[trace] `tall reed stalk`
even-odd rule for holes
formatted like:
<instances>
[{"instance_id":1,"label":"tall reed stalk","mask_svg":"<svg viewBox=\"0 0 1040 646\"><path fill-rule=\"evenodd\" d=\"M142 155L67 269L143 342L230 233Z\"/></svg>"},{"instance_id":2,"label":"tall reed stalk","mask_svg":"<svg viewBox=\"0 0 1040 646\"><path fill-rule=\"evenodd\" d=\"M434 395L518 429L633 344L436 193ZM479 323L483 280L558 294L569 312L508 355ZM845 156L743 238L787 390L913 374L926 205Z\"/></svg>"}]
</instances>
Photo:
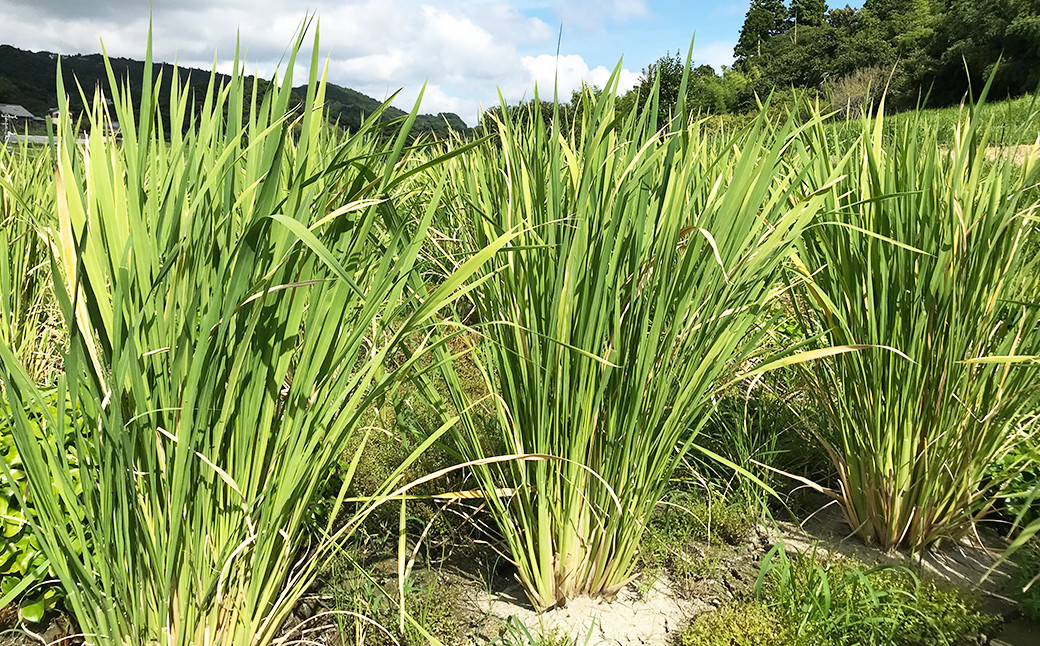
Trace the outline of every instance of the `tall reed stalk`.
<instances>
[{"instance_id":1,"label":"tall reed stalk","mask_svg":"<svg viewBox=\"0 0 1040 646\"><path fill-rule=\"evenodd\" d=\"M1005 463L1015 444L1037 435L1040 407L1040 281L1037 256L1023 254L1027 231L1036 225L1038 210L1034 189L1040 174L1036 161L987 160L989 129L977 121L975 108L964 110L952 147L940 148L934 128L923 118L905 119L892 140L883 143L884 113L863 120L862 132L850 151L849 175L831 189L819 221L809 228L799 253L807 283L798 300L828 344L860 343L891 347L846 354L807 366L812 390L828 413L836 433L836 444L826 443L839 472L848 522L861 536L884 547L922 548L942 539L961 537L993 504L1005 481L1028 465ZM819 129L812 143L798 150L798 161L821 177L831 174L838 155L825 130ZM1004 461L1003 471L990 468Z\"/></svg>"},{"instance_id":2,"label":"tall reed stalk","mask_svg":"<svg viewBox=\"0 0 1040 646\"><path fill-rule=\"evenodd\" d=\"M671 132L656 129L656 107L624 117L615 110L616 75L598 97L587 96L565 136L556 111L546 120L536 99L532 114L503 110L494 141L444 167L450 178L452 218L466 222L471 249L479 249L508 230L520 230L507 252L496 255L483 271L488 278L474 298L476 328L482 338L475 356L489 368L501 435L490 443L471 424L457 426L456 441L467 459L478 459L496 451L528 455L530 459L473 468L531 601L538 610L561 606L577 595L611 597L634 576L638 546L648 518L678 462L693 443L725 381L754 354L768 326L760 317L775 294L775 278L795 239L823 202L818 196L801 199L798 174L781 164L782 153L796 132L792 123L776 130L762 117L733 139L711 138L698 123L688 126L678 117Z\"/></svg>"},{"instance_id":3,"label":"tall reed stalk","mask_svg":"<svg viewBox=\"0 0 1040 646\"><path fill-rule=\"evenodd\" d=\"M58 130L57 207L50 272L71 338L55 409L42 405L45 397L7 344L0 344L0 369L11 407L11 426L28 475L34 529L66 593L66 602L91 644L269 644L310 582L325 544L306 546L305 522L330 470L351 438L367 437L360 420L399 376L383 360L453 297L484 256L479 254L421 302L405 286L439 195L406 227L390 196L412 171L404 169L402 155L414 110L397 133L377 131L376 114L351 137L326 126L321 110L325 85L315 36L305 103L292 106L289 89L303 32L286 60L286 72L267 86L248 82L239 63L225 81L214 76L204 97L191 95L173 76L168 131L157 107L149 44L139 112L135 114L128 87L109 72L114 115L98 93L89 117L96 134L112 115L122 126L121 142L95 134L84 147L76 142L65 101ZM58 446L74 446L80 485L74 487L65 456L53 456L36 442L25 411L35 404ZM343 537L368 512L352 507L345 526L324 528ZM71 430L61 423L68 411L76 422Z\"/></svg>"}]
</instances>

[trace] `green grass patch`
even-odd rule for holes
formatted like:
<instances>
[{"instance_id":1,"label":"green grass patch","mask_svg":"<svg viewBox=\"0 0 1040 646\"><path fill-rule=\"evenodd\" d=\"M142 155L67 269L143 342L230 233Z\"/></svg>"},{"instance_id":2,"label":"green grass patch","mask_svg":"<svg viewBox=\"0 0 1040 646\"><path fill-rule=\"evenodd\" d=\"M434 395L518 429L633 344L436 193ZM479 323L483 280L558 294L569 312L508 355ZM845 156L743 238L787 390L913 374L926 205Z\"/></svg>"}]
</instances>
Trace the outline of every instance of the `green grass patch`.
<instances>
[{"instance_id":1,"label":"green grass patch","mask_svg":"<svg viewBox=\"0 0 1040 646\"><path fill-rule=\"evenodd\" d=\"M982 126L988 126L992 128L991 146L1015 146L1036 144L1040 135L1040 102L1030 95L1015 99L977 104L975 108L975 116ZM894 142L899 132L908 126L916 127L923 122L936 133L935 143L940 146L951 147L956 143L958 130L962 129L965 116L971 108L967 105L933 109L913 110L887 115L884 127L884 136L886 143ZM842 141L848 144L853 142L868 122L862 119L850 119L846 121L832 121L828 127Z\"/></svg>"},{"instance_id":2,"label":"green grass patch","mask_svg":"<svg viewBox=\"0 0 1040 646\"><path fill-rule=\"evenodd\" d=\"M830 558L816 552L789 555L780 544L765 557L755 591L757 600L779 616L795 637L806 642L842 646L949 646L976 635L996 622L996 618L979 611L977 600L954 588L943 587L921 578L906 568L882 566L867 568L848 560Z\"/></svg>"},{"instance_id":3,"label":"green grass patch","mask_svg":"<svg viewBox=\"0 0 1040 646\"><path fill-rule=\"evenodd\" d=\"M1034 542L1019 550L1016 556L1010 587L1012 596L1018 601L1021 612L1028 618L1034 621L1040 621L1040 546Z\"/></svg>"},{"instance_id":4,"label":"green grass patch","mask_svg":"<svg viewBox=\"0 0 1040 646\"><path fill-rule=\"evenodd\" d=\"M866 568L852 561L830 559L816 552L790 555L780 545L765 557L753 599L738 600L725 604L715 611L701 615L682 633L682 646L770 646L776 644L791 646L951 646L971 639L995 624L998 618L978 611L978 600L956 589L942 587L920 578L905 568L883 567Z\"/></svg>"},{"instance_id":5,"label":"green grass patch","mask_svg":"<svg viewBox=\"0 0 1040 646\"><path fill-rule=\"evenodd\" d=\"M798 640L781 616L761 603L753 601L741 601L723 605L716 610L698 616L688 629L684 630L680 640L681 646L774 646L780 644L788 646L808 646L807 640Z\"/></svg>"}]
</instances>

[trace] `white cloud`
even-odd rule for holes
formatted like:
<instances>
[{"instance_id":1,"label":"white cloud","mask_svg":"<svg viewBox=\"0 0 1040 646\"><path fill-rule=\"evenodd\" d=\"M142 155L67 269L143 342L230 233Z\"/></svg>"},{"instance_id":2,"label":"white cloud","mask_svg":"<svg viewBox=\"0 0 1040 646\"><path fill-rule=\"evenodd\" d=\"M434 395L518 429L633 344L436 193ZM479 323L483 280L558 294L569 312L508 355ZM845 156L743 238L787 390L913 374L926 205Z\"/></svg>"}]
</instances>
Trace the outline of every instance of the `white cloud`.
<instances>
[{"instance_id":1,"label":"white cloud","mask_svg":"<svg viewBox=\"0 0 1040 646\"><path fill-rule=\"evenodd\" d=\"M434 84L426 84L421 105L421 112L430 114L447 113L455 113L470 125L475 125L479 119L481 108L481 102L474 98L464 98L450 94L438 85ZM408 110L412 107L422 86L403 89L395 103L398 107Z\"/></svg>"},{"instance_id":2,"label":"white cloud","mask_svg":"<svg viewBox=\"0 0 1040 646\"><path fill-rule=\"evenodd\" d=\"M572 91L580 88L583 82L603 88L613 72L602 65L591 69L580 55L562 55L558 58L548 53L533 57L523 57L522 63L529 76L532 85L537 84L541 97L551 97L554 86L558 86L560 98L569 98ZM634 86L638 79L638 74L622 69L618 77L617 93L623 93Z\"/></svg>"},{"instance_id":3,"label":"white cloud","mask_svg":"<svg viewBox=\"0 0 1040 646\"><path fill-rule=\"evenodd\" d=\"M334 78L347 78L354 79L356 83L367 84L386 79L392 79L399 75L405 67L407 61L404 52L398 49L392 49L384 53L367 54L344 59L335 59L330 62L330 75Z\"/></svg>"}]
</instances>

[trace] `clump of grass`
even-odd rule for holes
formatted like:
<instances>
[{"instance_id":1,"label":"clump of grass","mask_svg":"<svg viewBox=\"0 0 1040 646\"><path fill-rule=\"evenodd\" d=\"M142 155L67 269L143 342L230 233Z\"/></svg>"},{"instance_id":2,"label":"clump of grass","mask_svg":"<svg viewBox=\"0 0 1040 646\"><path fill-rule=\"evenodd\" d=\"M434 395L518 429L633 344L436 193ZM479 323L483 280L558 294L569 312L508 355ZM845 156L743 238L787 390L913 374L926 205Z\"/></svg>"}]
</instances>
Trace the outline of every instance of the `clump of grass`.
<instances>
[{"instance_id":1,"label":"clump of grass","mask_svg":"<svg viewBox=\"0 0 1040 646\"><path fill-rule=\"evenodd\" d=\"M805 235L799 254L804 283L798 302L808 334L821 334L824 345L859 349L805 365L810 390L834 429L835 442L823 441L839 473L842 498L850 525L860 536L885 548L921 548L966 534L973 522L991 510L1005 484L1030 465L1028 460L1007 463L1015 448L1040 432L1040 360L1040 283L1037 255L1026 255L1026 241L1039 211L1033 188L1040 173L1040 164L987 160L985 152L992 131L981 126L977 109L965 111L950 149L940 149L935 128L920 115L900 125L896 139L883 146L884 113L863 121L857 141L846 151L834 147L824 130L796 145L796 162L822 178L844 160L857 160L846 177L829 189L828 206ZM998 478L989 468L996 462L1003 464Z\"/></svg>"},{"instance_id":2,"label":"clump of grass","mask_svg":"<svg viewBox=\"0 0 1040 646\"><path fill-rule=\"evenodd\" d=\"M433 199L418 212L398 212L391 195L416 169L401 163L414 110L392 137L378 131L377 115L349 137L325 123L321 108L325 84L315 36L305 102L291 106L292 73L304 38L303 30L287 57L286 72L264 87L247 81L239 64L225 81L213 76L206 95L191 97L174 72L169 110L158 110L149 44L138 111L131 91L108 70L115 117L122 126L122 142L95 135L84 148L77 143L63 96L58 130L56 224L48 234L50 280L70 339L53 409L8 343L0 343L0 371L9 405L9 424L29 482L18 503L31 499L36 511L29 519L80 627L95 644L268 644L313 580L319 559L361 525L376 503L343 501L366 442L360 441L319 541L312 543L310 517L326 479L350 440L369 434L361 419L421 357L424 347L406 347L436 311L453 305L460 287L495 247L483 251L422 298L406 287L438 200ZM81 484L75 485L68 461L39 442L27 411L41 411L40 427L60 446L73 445ZM375 499L402 487L401 474L428 444L422 444L391 473ZM106 97L97 94L89 118L93 124L109 121ZM408 349L409 362L388 367L387 358ZM61 423L71 409L74 429Z\"/></svg>"},{"instance_id":3,"label":"clump of grass","mask_svg":"<svg viewBox=\"0 0 1040 646\"><path fill-rule=\"evenodd\" d=\"M648 530L655 536L666 537L669 543L678 544L682 542L693 541L716 545L720 544L739 545L745 542L754 534L759 518L759 510L741 500L729 501L710 489L708 493L698 492L689 493L678 491L672 493L664 498L650 519Z\"/></svg>"},{"instance_id":4,"label":"clump of grass","mask_svg":"<svg viewBox=\"0 0 1040 646\"><path fill-rule=\"evenodd\" d=\"M52 292L48 265L49 251L44 232L54 226L55 179L50 151L25 145L0 144L0 341L8 345L34 381L42 384L62 368L61 353L65 338L61 323L61 315Z\"/></svg>"},{"instance_id":5,"label":"clump of grass","mask_svg":"<svg viewBox=\"0 0 1040 646\"><path fill-rule=\"evenodd\" d=\"M1040 621L1040 545L1031 542L1024 548L1018 551L1015 559L1012 577L1009 585L1011 595L1018 601L1019 607L1024 615L1034 621Z\"/></svg>"},{"instance_id":6,"label":"clump of grass","mask_svg":"<svg viewBox=\"0 0 1040 646\"><path fill-rule=\"evenodd\" d=\"M760 318L772 299L779 270L800 231L819 207L818 197L796 195L794 175L780 160L797 127L790 123L776 129L763 117L730 140L714 138L678 117L669 133L658 133L655 105L644 113L618 116L611 87L581 103L580 128L561 129L557 113L547 126L536 100L532 117L505 112L494 141L445 167L455 191L449 204L465 220L472 250L508 231L517 231L514 245L491 261L475 299L475 328L484 336L477 357L490 370L504 453L529 457L503 464L482 464L473 470L533 605L540 610L561 606L578 594L612 598L633 576L638 546L652 511L674 471L710 415L714 400L732 370L754 356L764 333ZM461 453L473 461L488 457L483 438L466 422L455 435ZM453 409L465 412L470 404L458 401Z\"/></svg>"},{"instance_id":7,"label":"clump of grass","mask_svg":"<svg viewBox=\"0 0 1040 646\"><path fill-rule=\"evenodd\" d=\"M325 567L321 578L321 596L331 599L331 605L327 608L334 616L343 643L374 646L424 646L431 643L456 643L461 626L457 605L461 590L458 585L441 581L437 571L428 571L408 573L399 587L394 575L387 576L360 564L347 554L342 554ZM404 613L412 619L400 626L402 598L404 602Z\"/></svg>"},{"instance_id":8,"label":"clump of grass","mask_svg":"<svg viewBox=\"0 0 1040 646\"><path fill-rule=\"evenodd\" d=\"M574 646L582 641L566 634L556 628L532 630L514 617L510 617L503 626L502 635L495 640L491 642L494 646Z\"/></svg>"},{"instance_id":9,"label":"clump of grass","mask_svg":"<svg viewBox=\"0 0 1040 646\"><path fill-rule=\"evenodd\" d=\"M680 640L681 646L771 646L782 644L789 646L809 646L805 640L798 641L781 617L764 605L755 601L739 601L725 604L716 610L699 615L690 626L682 632Z\"/></svg>"},{"instance_id":10,"label":"clump of grass","mask_svg":"<svg viewBox=\"0 0 1040 646\"><path fill-rule=\"evenodd\" d=\"M1019 98L996 102L986 102L974 107L974 112L983 123L992 126L991 146L1035 145L1040 134L1040 103L1035 95L1027 95ZM961 134L964 106L952 106L947 108L913 111L893 116L893 130L908 124L915 124L922 120L935 130L938 142L942 145L952 145Z\"/></svg>"},{"instance_id":11,"label":"clump of grass","mask_svg":"<svg viewBox=\"0 0 1040 646\"><path fill-rule=\"evenodd\" d=\"M674 581L690 581L712 576L721 561L719 548L744 544L754 534L761 510L742 501L728 502L716 493L701 493L671 492L659 505L650 518L640 549L639 558L645 585L652 585L654 571L666 571Z\"/></svg>"},{"instance_id":12,"label":"clump of grass","mask_svg":"<svg viewBox=\"0 0 1040 646\"><path fill-rule=\"evenodd\" d=\"M779 617L797 643L876 646L949 646L973 637L996 623L997 617L979 612L977 600L954 588L944 588L920 578L906 568L880 566L867 569L852 561L826 558L816 552L789 556L782 545L778 545L765 556L755 590L756 599Z\"/></svg>"},{"instance_id":13,"label":"clump of grass","mask_svg":"<svg viewBox=\"0 0 1040 646\"><path fill-rule=\"evenodd\" d=\"M690 469L680 469L675 477L690 485L702 479L723 493L726 499L762 511L768 510L775 491L790 484L773 469L819 478L826 475L827 455L821 451L807 451L803 428L819 422L813 399L806 395L798 380L798 371L789 367L765 374L749 389L746 383L737 384L721 394L710 422L701 432L698 444L711 452L689 456ZM796 334L781 333L770 345L788 347L804 343L800 330ZM778 318L770 318L770 324L777 327Z\"/></svg>"}]
</instances>

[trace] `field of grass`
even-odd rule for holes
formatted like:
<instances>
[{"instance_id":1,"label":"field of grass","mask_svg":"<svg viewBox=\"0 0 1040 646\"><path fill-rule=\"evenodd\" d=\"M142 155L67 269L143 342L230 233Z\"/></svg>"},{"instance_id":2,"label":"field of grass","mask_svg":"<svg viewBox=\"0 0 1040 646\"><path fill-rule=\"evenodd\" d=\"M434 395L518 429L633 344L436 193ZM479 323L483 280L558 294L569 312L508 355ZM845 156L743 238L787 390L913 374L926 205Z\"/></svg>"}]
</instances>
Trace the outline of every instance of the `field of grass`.
<instances>
[{"instance_id":1,"label":"field of grass","mask_svg":"<svg viewBox=\"0 0 1040 646\"><path fill-rule=\"evenodd\" d=\"M1040 104L1036 96L1027 96L1016 99L984 103L977 109L977 118L984 123L992 126L990 145L999 146L1036 145L1040 139L1040 123L1037 118ZM918 117L929 123L936 131L938 142L942 145L951 145L955 138L956 129L963 119L962 114L964 107L958 106L948 108L923 110L918 112L894 116L893 123L899 124Z\"/></svg>"},{"instance_id":2,"label":"field of grass","mask_svg":"<svg viewBox=\"0 0 1040 646\"><path fill-rule=\"evenodd\" d=\"M342 643L457 643L463 630L462 589L515 581L531 609L551 614L586 596L610 602L623 591L648 590L651 570L693 582L711 577L729 548L752 540L764 515L797 506L787 492L809 479L841 505L851 533L884 550L927 551L961 539L990 517L1016 523L1016 547L1040 529L1033 506L1040 469L1040 163L985 155L985 148L1036 142L1040 120L1027 99L975 109L912 113L831 124L823 114L751 115L725 128L687 116L681 103L670 123L657 123L657 110L619 114L610 83L563 124L558 114L507 112L488 138L429 144L408 137L416 112L388 124L375 114L356 132L341 132L323 119L324 70L301 34L284 73L262 94L237 71L199 98L174 82L169 106L135 105L115 77L89 118L122 124L122 137L77 142L67 110L58 123L56 147L0 147L0 518L0 625L40 630L60 614L91 644L223 644L322 643L307 624L322 617ZM789 643L948 644L993 625L969 597L903 571L791 557L779 546L764 552L757 584L683 632L683 643L710 646L787 635ZM573 643L570 636L507 622L486 643ZM310 56L304 104L290 102L294 62Z\"/></svg>"},{"instance_id":3,"label":"field of grass","mask_svg":"<svg viewBox=\"0 0 1040 646\"><path fill-rule=\"evenodd\" d=\"M893 114L885 121L885 139L892 139L908 127L916 128L919 123L927 123L929 132L934 135L934 142L945 149L955 145L958 135L969 115L981 129L989 129L987 145L994 148L1005 148L1025 146L1036 146L1040 140L1040 100L1035 96L1026 96L1015 99L979 103L975 105L968 103L944 108L917 110ZM862 130L864 123L860 118L832 123L830 127L840 134L844 141L851 142Z\"/></svg>"}]
</instances>

